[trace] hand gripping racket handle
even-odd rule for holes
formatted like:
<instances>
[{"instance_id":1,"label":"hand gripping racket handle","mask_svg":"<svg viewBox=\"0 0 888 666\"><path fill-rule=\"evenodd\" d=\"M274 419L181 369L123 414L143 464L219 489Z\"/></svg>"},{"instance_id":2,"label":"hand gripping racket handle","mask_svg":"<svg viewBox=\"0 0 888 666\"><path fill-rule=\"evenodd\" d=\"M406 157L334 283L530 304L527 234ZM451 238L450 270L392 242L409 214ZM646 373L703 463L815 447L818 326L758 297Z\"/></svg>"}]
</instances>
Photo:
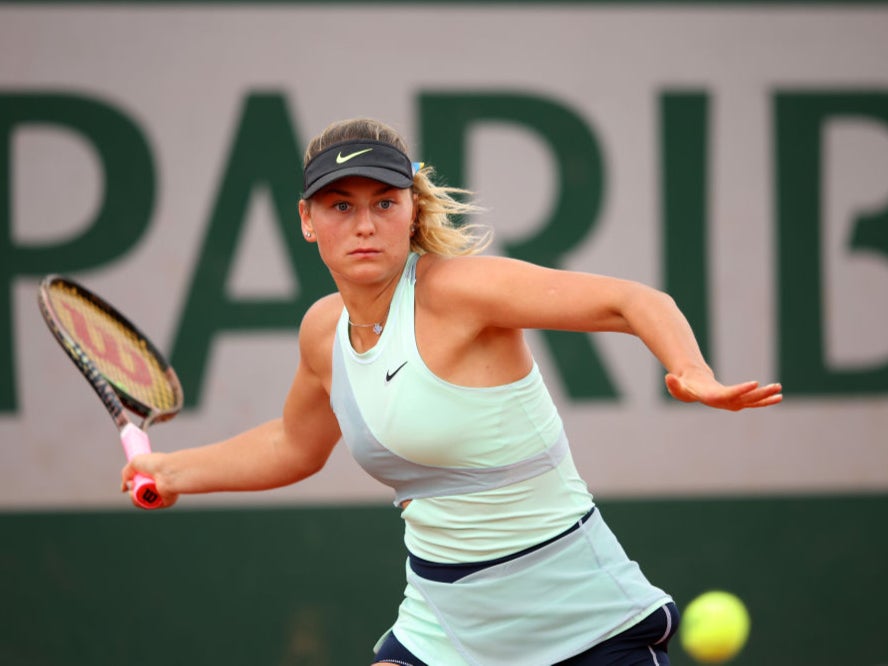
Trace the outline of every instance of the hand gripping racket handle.
<instances>
[{"instance_id":1,"label":"hand gripping racket handle","mask_svg":"<svg viewBox=\"0 0 888 666\"><path fill-rule=\"evenodd\" d=\"M150 441L146 433L134 424L130 423L124 426L120 433L121 440L127 459L130 460L137 455L151 453ZM134 476L132 492L137 504L143 508L148 509L159 508L161 499L156 487L154 479L139 472Z\"/></svg>"}]
</instances>

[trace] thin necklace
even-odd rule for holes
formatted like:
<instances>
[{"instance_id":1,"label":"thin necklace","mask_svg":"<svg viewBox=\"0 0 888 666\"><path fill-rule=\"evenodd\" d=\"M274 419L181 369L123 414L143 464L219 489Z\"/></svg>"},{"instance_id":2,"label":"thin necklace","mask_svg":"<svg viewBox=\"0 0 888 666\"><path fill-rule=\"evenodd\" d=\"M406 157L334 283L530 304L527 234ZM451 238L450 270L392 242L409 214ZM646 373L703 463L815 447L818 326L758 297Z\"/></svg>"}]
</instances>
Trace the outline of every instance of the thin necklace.
<instances>
[{"instance_id":1,"label":"thin necklace","mask_svg":"<svg viewBox=\"0 0 888 666\"><path fill-rule=\"evenodd\" d=\"M350 326L360 328L372 328L373 333L374 333L378 336L382 334L383 328L383 322L377 322L369 324L357 324L353 322L349 319L348 322Z\"/></svg>"},{"instance_id":2,"label":"thin necklace","mask_svg":"<svg viewBox=\"0 0 888 666\"><path fill-rule=\"evenodd\" d=\"M349 326L360 328L371 328L374 334L378 336L383 332L384 325L386 321L388 314L388 309L382 320L378 322L366 324L359 324L352 321L349 316L348 320Z\"/></svg>"}]
</instances>

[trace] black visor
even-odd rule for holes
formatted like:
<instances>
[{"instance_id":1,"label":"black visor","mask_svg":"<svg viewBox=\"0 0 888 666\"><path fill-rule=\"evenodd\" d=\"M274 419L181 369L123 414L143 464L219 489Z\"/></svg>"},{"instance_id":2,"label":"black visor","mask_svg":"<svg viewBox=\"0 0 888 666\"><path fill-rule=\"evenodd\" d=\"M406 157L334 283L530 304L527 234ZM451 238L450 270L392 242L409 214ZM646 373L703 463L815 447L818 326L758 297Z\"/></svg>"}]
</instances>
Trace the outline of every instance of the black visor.
<instances>
[{"instance_id":1,"label":"black visor","mask_svg":"<svg viewBox=\"0 0 888 666\"><path fill-rule=\"evenodd\" d=\"M350 176L360 176L376 180L400 189L413 186L413 166L408 156L389 144L372 140L355 140L336 144L315 155L305 167L303 199L308 199L324 187L337 180Z\"/></svg>"}]
</instances>

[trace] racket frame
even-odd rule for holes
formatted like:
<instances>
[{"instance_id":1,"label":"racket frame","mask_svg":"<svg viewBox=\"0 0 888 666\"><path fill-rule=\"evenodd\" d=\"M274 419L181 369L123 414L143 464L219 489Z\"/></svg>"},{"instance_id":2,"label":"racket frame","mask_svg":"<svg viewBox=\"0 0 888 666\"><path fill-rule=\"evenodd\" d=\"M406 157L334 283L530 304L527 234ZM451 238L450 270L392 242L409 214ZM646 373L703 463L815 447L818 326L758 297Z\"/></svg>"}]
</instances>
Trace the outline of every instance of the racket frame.
<instances>
[{"instance_id":1,"label":"racket frame","mask_svg":"<svg viewBox=\"0 0 888 666\"><path fill-rule=\"evenodd\" d=\"M150 425L170 420L180 411L183 403L183 392L177 375L163 355L143 332L112 305L82 285L68 278L55 274L49 274L41 281L38 291L38 303L41 314L54 337L97 394L117 427L128 461L136 455L151 452L150 442L145 431ZM140 401L107 379L98 368L89 355L69 332L61 320L53 305L50 293L58 284L74 290L81 297L134 333L156 359L175 396L175 403L167 409L160 409ZM133 481L132 493L137 503L144 508L159 508L160 498L153 479L138 473ZM142 418L140 425L136 425L129 417L126 409Z\"/></svg>"}]
</instances>

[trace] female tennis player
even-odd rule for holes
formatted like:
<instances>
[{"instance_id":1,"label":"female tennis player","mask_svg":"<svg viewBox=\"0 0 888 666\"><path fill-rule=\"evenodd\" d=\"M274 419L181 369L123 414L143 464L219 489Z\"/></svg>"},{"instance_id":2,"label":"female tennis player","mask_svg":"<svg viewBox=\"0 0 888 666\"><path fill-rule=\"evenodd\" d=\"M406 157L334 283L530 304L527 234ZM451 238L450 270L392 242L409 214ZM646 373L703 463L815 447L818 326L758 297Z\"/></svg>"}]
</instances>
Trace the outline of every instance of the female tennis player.
<instances>
[{"instance_id":1,"label":"female tennis player","mask_svg":"<svg viewBox=\"0 0 888 666\"><path fill-rule=\"evenodd\" d=\"M667 645L678 624L678 611L669 595L649 582L609 530L573 463L567 434L525 340L524 329L622 332L638 336L666 369L665 383L674 398L729 410L770 406L782 401L780 385L749 382L727 386L719 382L703 358L689 324L668 295L635 282L579 272L569 272L481 254L489 237L476 227L452 225L451 217L474 209L454 196L459 191L433 184L431 167L414 169L404 141L392 128L371 119L335 122L309 143L304 162L304 194L299 206L303 236L316 246L339 291L316 302L304 316L299 335L300 357L281 417L224 441L197 448L135 457L122 471L124 490L138 471L154 478L164 506L172 506L180 494L273 488L293 483L320 471L340 437L367 472L392 488L405 525L407 587L396 619L374 648L374 664L507 666L668 664Z\"/></svg>"}]
</instances>

